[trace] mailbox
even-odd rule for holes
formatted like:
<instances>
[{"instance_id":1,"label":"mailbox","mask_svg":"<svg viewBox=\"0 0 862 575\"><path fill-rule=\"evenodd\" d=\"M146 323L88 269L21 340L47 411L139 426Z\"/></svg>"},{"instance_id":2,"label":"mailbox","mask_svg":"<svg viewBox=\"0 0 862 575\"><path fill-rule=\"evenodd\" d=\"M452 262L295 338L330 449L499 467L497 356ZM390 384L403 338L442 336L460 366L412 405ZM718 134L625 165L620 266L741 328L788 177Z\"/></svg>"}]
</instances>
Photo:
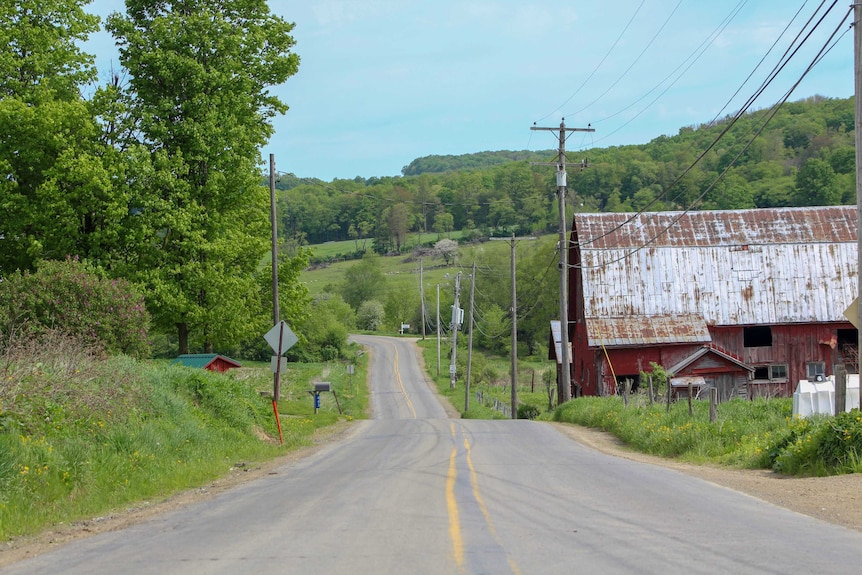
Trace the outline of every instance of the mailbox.
<instances>
[{"instance_id":1,"label":"mailbox","mask_svg":"<svg viewBox=\"0 0 862 575\"><path fill-rule=\"evenodd\" d=\"M314 392L331 392L331 382L314 382Z\"/></svg>"}]
</instances>

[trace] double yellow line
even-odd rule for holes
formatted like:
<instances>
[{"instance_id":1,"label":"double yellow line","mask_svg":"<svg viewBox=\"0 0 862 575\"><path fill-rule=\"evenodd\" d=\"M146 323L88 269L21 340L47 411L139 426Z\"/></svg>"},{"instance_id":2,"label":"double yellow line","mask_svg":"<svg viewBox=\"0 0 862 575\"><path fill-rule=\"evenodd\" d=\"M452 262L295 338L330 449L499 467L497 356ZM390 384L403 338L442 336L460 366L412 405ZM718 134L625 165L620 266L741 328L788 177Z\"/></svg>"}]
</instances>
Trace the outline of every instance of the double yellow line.
<instances>
[{"instance_id":1,"label":"double yellow line","mask_svg":"<svg viewBox=\"0 0 862 575\"><path fill-rule=\"evenodd\" d=\"M394 365L394 371L397 382L400 388L414 419L418 418L417 417L416 410L403 384L398 367L398 354L397 347L392 343L395 352Z\"/></svg>"},{"instance_id":2,"label":"double yellow line","mask_svg":"<svg viewBox=\"0 0 862 575\"><path fill-rule=\"evenodd\" d=\"M450 422L450 430L453 441L453 446L450 459L446 485L446 494L450 534L453 545L453 555L459 570L463 571L464 565L464 546L461 532L460 513L455 493L455 487L457 476L457 445L458 439L455 424ZM461 430L465 452L465 457L469 472L473 496L484 518L490 532L499 546L503 548L492 519L480 492L475 468L472 461L471 446L467 437L462 428ZM507 555L507 562L514 575L522 574L512 558Z\"/></svg>"}]
</instances>

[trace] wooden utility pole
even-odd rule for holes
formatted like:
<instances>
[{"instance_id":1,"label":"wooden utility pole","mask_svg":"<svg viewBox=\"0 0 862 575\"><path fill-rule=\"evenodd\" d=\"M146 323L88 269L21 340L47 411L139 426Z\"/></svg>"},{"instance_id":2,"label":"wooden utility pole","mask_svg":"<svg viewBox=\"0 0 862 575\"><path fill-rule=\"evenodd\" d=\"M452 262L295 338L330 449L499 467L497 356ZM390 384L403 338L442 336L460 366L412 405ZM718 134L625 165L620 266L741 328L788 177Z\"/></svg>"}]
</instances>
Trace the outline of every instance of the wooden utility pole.
<instances>
[{"instance_id":1,"label":"wooden utility pole","mask_svg":"<svg viewBox=\"0 0 862 575\"><path fill-rule=\"evenodd\" d=\"M424 342L426 335L426 312L424 292L423 262L421 257L419 260L420 291L421 309L421 337Z\"/></svg>"},{"instance_id":2,"label":"wooden utility pole","mask_svg":"<svg viewBox=\"0 0 862 575\"><path fill-rule=\"evenodd\" d=\"M567 128L563 117L559 127L559 135L558 162L538 165L555 165L557 169L556 179L559 216L560 297L561 365L561 377L558 383L558 404L562 404L571 399L571 372L569 352L568 315L568 242L566 231L567 227L565 201L567 182L565 144L568 132L595 132L591 127L583 128ZM557 131L557 128L543 127L533 126L530 130ZM581 168L586 165L582 161Z\"/></svg>"},{"instance_id":3,"label":"wooden utility pole","mask_svg":"<svg viewBox=\"0 0 862 575\"><path fill-rule=\"evenodd\" d=\"M437 377L440 378L441 358L441 337L440 314L440 284L436 284L436 321L437 343Z\"/></svg>"},{"instance_id":4,"label":"wooden utility pole","mask_svg":"<svg viewBox=\"0 0 862 575\"><path fill-rule=\"evenodd\" d=\"M269 154L269 181L271 208L270 212L271 222L271 246L272 268L272 283L273 305L272 315L273 319L273 326L278 325L280 321L278 283L278 259L277 236L277 217L275 183L275 165L274 154ZM280 367L278 365L274 374L273 391L273 401L275 406L279 398L280 390Z\"/></svg>"},{"instance_id":5,"label":"wooden utility pole","mask_svg":"<svg viewBox=\"0 0 862 575\"><path fill-rule=\"evenodd\" d=\"M860 274L862 270L862 4L858 1L853 4L854 12L854 75L855 97L855 152L856 174L857 226L857 285L857 307L859 315L857 325L862 326L862 278ZM860 382L862 382L862 329L857 329L857 371ZM862 383L860 384L860 409L862 409Z\"/></svg>"},{"instance_id":6,"label":"wooden utility pole","mask_svg":"<svg viewBox=\"0 0 862 575\"><path fill-rule=\"evenodd\" d=\"M278 288L278 260L277 237L277 216L275 186L275 165L274 154L269 154L269 179L271 210L270 209L271 225L272 289L273 295L273 325L277 327L280 323L280 308ZM276 362L276 367L273 378L273 394L272 403L274 416L279 434L280 443L284 444L283 435L278 412L278 401L280 394L280 377L282 357L282 335L280 334L277 349L278 356Z\"/></svg>"},{"instance_id":7,"label":"wooden utility pole","mask_svg":"<svg viewBox=\"0 0 862 575\"><path fill-rule=\"evenodd\" d=\"M450 367L450 389L455 389L456 375L456 365L457 335L460 323L460 309L459 305L460 283L461 272L457 272L455 282L454 302L452 310L452 345Z\"/></svg>"},{"instance_id":8,"label":"wooden utility pole","mask_svg":"<svg viewBox=\"0 0 862 575\"><path fill-rule=\"evenodd\" d=\"M503 240L510 241L511 254L510 259L511 305L510 304L511 319L511 388L510 392L511 398L511 419L517 419L517 315L516 266L516 256L515 252L516 240L535 240L535 237L515 237L513 232L510 239L498 238L489 238L492 240Z\"/></svg>"},{"instance_id":9,"label":"wooden utility pole","mask_svg":"<svg viewBox=\"0 0 862 575\"><path fill-rule=\"evenodd\" d=\"M515 237L513 232L511 239L511 310L511 393L510 402L511 400L511 419L517 419L517 310L516 287L516 267L515 244Z\"/></svg>"},{"instance_id":10,"label":"wooden utility pole","mask_svg":"<svg viewBox=\"0 0 862 575\"><path fill-rule=\"evenodd\" d=\"M470 386L471 378L472 349L473 335L474 311L474 303L476 276L476 264L474 260L472 265L470 297L470 305L468 331L468 355L465 382L465 406L464 410L466 413L469 409Z\"/></svg>"}]
</instances>

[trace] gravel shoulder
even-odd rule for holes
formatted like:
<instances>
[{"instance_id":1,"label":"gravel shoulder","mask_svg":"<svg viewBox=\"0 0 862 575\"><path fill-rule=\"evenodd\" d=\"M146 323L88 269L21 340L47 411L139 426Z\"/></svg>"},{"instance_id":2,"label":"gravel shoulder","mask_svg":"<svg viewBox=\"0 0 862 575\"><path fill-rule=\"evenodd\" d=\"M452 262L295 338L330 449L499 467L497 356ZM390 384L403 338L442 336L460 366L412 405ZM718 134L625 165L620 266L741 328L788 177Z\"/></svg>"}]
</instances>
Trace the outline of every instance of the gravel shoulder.
<instances>
[{"instance_id":1,"label":"gravel shoulder","mask_svg":"<svg viewBox=\"0 0 862 575\"><path fill-rule=\"evenodd\" d=\"M741 470L715 466L690 464L635 452L629 449L612 434L575 425L553 423L560 431L576 441L607 454L640 462L667 467L705 480L726 488L738 491L799 513L862 532L862 474L852 474L826 477L804 478L782 476L767 470Z\"/></svg>"}]
</instances>

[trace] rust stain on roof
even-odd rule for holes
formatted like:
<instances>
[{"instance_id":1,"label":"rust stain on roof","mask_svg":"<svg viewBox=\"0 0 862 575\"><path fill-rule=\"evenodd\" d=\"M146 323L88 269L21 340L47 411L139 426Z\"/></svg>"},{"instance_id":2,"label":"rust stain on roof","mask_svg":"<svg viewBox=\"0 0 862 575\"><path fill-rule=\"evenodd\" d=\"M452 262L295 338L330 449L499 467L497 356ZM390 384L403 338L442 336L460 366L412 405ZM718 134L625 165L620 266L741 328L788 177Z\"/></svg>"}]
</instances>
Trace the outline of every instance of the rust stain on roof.
<instances>
[{"instance_id":1,"label":"rust stain on roof","mask_svg":"<svg viewBox=\"0 0 862 575\"><path fill-rule=\"evenodd\" d=\"M571 262L581 262L584 315L596 327L590 331L590 340L600 332L614 333L621 346L627 342L659 340L663 337L650 332L652 322L663 322L661 329L670 328L667 318L699 317L706 325L772 325L786 323L844 322L843 312L857 295L857 213L855 205L748 210L646 213L637 215L621 213L575 214ZM677 324L672 328L684 336L686 327ZM631 316L651 319L632 323Z\"/></svg>"}]
</instances>

